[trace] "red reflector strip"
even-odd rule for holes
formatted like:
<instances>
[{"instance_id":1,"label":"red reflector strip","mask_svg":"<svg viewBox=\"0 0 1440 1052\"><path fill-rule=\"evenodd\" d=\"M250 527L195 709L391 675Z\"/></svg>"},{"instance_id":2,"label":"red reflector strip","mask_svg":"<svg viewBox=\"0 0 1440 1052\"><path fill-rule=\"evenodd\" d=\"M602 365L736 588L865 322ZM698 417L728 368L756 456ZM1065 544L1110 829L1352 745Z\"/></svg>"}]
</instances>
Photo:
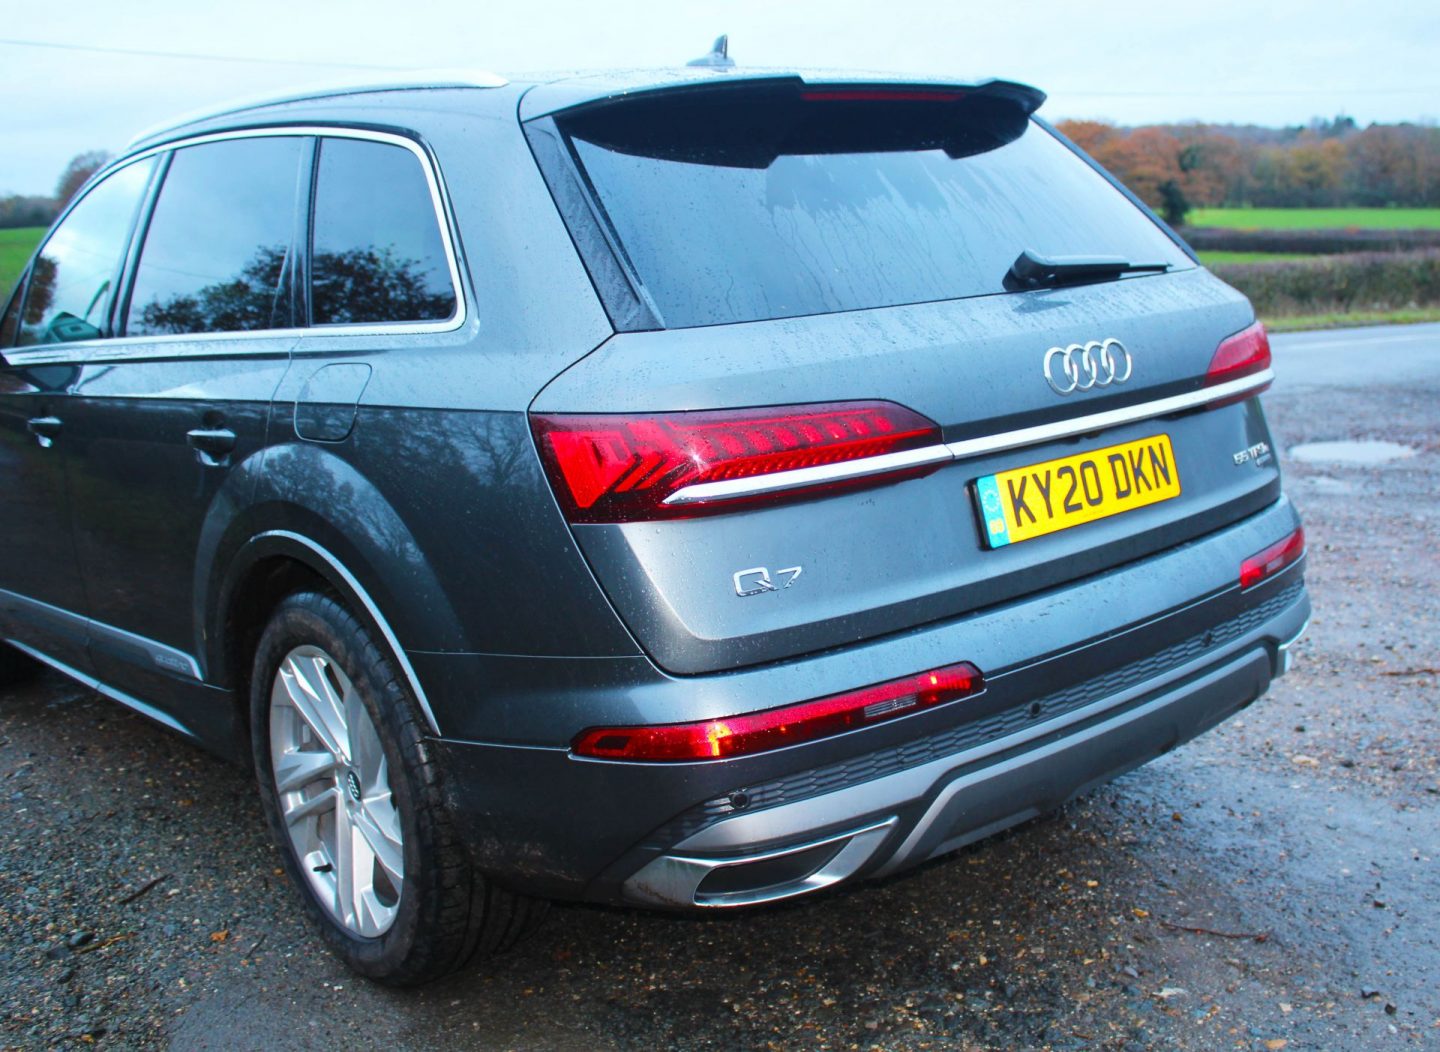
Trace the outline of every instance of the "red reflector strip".
<instances>
[{"instance_id":1,"label":"red reflector strip","mask_svg":"<svg viewBox=\"0 0 1440 1052\"><path fill-rule=\"evenodd\" d=\"M1297 561L1305 552L1305 538L1303 528L1297 528L1294 532L1281 541L1242 561L1240 572L1240 583L1242 588L1249 588L1272 576Z\"/></svg>"},{"instance_id":2,"label":"red reflector strip","mask_svg":"<svg viewBox=\"0 0 1440 1052\"><path fill-rule=\"evenodd\" d=\"M984 677L974 665L965 662L898 680L787 707L693 723L628 727L591 727L576 737L571 748L577 756L632 761L665 762L704 760L742 756L806 742L907 715L980 693L984 688Z\"/></svg>"}]
</instances>

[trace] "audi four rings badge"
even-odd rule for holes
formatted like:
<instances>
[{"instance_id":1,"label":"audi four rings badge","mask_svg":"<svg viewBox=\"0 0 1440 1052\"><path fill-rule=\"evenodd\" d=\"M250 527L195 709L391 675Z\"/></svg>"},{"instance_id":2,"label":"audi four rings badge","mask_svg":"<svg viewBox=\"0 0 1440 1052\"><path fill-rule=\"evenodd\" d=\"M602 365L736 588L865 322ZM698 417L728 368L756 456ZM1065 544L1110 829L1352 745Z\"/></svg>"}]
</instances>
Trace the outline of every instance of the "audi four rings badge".
<instances>
[{"instance_id":1,"label":"audi four rings badge","mask_svg":"<svg viewBox=\"0 0 1440 1052\"><path fill-rule=\"evenodd\" d=\"M1060 395L1123 383L1131 376L1133 365L1129 352L1118 339L1108 338L1102 341L1093 340L1083 344L1071 344L1065 347L1053 346L1046 352L1043 365L1045 378L1053 390Z\"/></svg>"}]
</instances>

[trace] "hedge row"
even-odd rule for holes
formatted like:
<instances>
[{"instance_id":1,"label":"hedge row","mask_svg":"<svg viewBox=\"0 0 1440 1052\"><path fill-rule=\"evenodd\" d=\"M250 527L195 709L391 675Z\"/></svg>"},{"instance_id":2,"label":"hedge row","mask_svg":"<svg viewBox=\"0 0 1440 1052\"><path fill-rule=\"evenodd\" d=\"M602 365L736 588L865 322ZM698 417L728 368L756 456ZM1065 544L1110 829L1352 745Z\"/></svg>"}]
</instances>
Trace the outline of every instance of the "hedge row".
<instances>
[{"instance_id":1,"label":"hedge row","mask_svg":"<svg viewBox=\"0 0 1440 1052\"><path fill-rule=\"evenodd\" d=\"M1180 233L1196 251L1233 251L1320 254L1336 254L1362 252L1386 252L1440 248L1440 229L1293 229L1240 230L1212 227L1184 227Z\"/></svg>"},{"instance_id":2,"label":"hedge row","mask_svg":"<svg viewBox=\"0 0 1440 1052\"><path fill-rule=\"evenodd\" d=\"M1214 265L1211 271L1249 297L1260 315L1265 316L1399 309L1440 306L1440 250L1398 253L1360 253L1341 256L1323 256L1312 260L1282 261Z\"/></svg>"}]
</instances>

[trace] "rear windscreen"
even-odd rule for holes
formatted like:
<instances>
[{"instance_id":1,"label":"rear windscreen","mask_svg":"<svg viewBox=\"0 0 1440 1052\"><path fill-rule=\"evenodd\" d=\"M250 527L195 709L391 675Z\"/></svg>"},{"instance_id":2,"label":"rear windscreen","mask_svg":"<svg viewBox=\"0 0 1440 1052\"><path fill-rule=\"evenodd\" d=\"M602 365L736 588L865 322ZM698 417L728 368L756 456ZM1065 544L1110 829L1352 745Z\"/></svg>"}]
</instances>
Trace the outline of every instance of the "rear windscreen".
<instances>
[{"instance_id":1,"label":"rear windscreen","mask_svg":"<svg viewBox=\"0 0 1440 1052\"><path fill-rule=\"evenodd\" d=\"M675 328L798 316L1002 293L1010 266L1024 249L1043 256L1118 256L1133 262L1194 265L1169 237L1086 163L1013 104L958 93L767 88L664 94L562 115L556 122L617 249L651 301L661 326Z\"/></svg>"}]
</instances>

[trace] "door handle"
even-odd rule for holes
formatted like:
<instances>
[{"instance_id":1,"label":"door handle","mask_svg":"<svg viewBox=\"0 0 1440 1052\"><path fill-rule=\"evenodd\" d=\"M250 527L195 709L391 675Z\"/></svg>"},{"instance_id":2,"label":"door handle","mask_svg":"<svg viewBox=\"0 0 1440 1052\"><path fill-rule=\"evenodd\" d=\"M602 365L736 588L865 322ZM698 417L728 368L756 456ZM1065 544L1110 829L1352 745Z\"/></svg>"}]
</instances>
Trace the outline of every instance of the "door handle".
<instances>
[{"instance_id":1,"label":"door handle","mask_svg":"<svg viewBox=\"0 0 1440 1052\"><path fill-rule=\"evenodd\" d=\"M43 448L50 448L63 427L63 422L60 418L53 416L43 416L27 420L27 428L36 438L39 445Z\"/></svg>"},{"instance_id":2,"label":"door handle","mask_svg":"<svg viewBox=\"0 0 1440 1052\"><path fill-rule=\"evenodd\" d=\"M223 466L228 456L234 449L237 437L234 431L224 428L207 429L201 428L187 431L187 439L192 448L196 450L198 459L206 466L215 467Z\"/></svg>"}]
</instances>

